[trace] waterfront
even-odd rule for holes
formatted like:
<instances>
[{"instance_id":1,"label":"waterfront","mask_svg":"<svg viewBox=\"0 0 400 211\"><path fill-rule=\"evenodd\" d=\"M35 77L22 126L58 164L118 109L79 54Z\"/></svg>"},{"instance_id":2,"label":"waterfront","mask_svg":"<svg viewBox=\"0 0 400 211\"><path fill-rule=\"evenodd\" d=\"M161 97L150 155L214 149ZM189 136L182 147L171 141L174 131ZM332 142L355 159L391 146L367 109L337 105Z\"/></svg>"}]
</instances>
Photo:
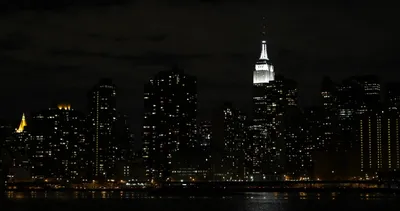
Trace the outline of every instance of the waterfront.
<instances>
[{"instance_id":1,"label":"waterfront","mask_svg":"<svg viewBox=\"0 0 400 211\"><path fill-rule=\"evenodd\" d=\"M211 196L152 196L146 193L115 191L62 192L53 191L49 192L15 192L11 191L6 193L10 200L9 207L13 210L39 209L44 210L110 210L125 209L154 211L163 210L194 210L198 211L211 210L248 211L256 211L261 210L276 211L281 210L285 211L310 210L338 210L342 209L363 210L375 210L379 209L386 210L400 210L400 195L392 194L370 193L351 194L347 193L308 193L304 192L296 193L233 193L229 195Z\"/></svg>"}]
</instances>

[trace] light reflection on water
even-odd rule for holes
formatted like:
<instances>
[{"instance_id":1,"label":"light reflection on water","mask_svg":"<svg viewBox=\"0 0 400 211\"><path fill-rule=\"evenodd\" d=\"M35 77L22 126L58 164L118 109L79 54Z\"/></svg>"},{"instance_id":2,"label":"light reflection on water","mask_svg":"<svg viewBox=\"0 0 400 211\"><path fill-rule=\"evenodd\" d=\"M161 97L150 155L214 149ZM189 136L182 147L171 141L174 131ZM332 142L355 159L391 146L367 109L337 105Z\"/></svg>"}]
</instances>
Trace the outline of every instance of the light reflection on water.
<instances>
[{"instance_id":1,"label":"light reflection on water","mask_svg":"<svg viewBox=\"0 0 400 211\"><path fill-rule=\"evenodd\" d=\"M207 196L152 196L147 193L143 193L124 191L87 191L65 192L45 192L41 191L23 192L16 192L12 191L6 193L11 202L7 205L11 208L6 210L14 210L19 211L34 210L51 211L55 210L62 211L86 211L90 210L105 211L123 210L150 211L209 211L213 210L226 211L296 211L320 211L363 210L375 210L396 211L400 210L400 197L393 194L365 193L360 194L328 193L311 193L307 192L293 193L266 193L254 192L225 195L226 196L211 194Z\"/></svg>"}]
</instances>

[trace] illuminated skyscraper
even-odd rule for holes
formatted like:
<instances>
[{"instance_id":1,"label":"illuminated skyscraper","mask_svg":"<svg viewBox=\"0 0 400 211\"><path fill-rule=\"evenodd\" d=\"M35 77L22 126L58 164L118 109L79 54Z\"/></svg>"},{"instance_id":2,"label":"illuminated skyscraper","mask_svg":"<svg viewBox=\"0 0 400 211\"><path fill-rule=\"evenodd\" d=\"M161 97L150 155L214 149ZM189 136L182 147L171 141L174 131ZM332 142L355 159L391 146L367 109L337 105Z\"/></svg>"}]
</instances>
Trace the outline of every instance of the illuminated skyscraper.
<instances>
[{"instance_id":1,"label":"illuminated skyscraper","mask_svg":"<svg viewBox=\"0 0 400 211\"><path fill-rule=\"evenodd\" d=\"M266 32L266 27L267 26L263 25L262 37L261 44L261 53L259 59L256 64L255 66L255 70L253 74L253 83L256 84L262 84L267 83L274 80L275 76L274 69L274 67L270 61L268 55L267 49Z\"/></svg>"},{"instance_id":2,"label":"illuminated skyscraper","mask_svg":"<svg viewBox=\"0 0 400 211\"><path fill-rule=\"evenodd\" d=\"M116 106L116 86L112 83L111 79L102 79L92 90L89 95L89 114L88 127L94 156L92 160L94 166L93 170L94 172L92 176L104 178L112 178L115 172L114 169L118 158L117 153L116 129L117 115L118 117Z\"/></svg>"},{"instance_id":3,"label":"illuminated skyscraper","mask_svg":"<svg viewBox=\"0 0 400 211\"><path fill-rule=\"evenodd\" d=\"M262 39L261 44L261 52L260 57L255 66L255 69L253 73L253 124L250 130L253 137L253 143L251 148L252 162L252 170L250 170L251 179L259 180L263 179L270 163L272 165L272 158L270 158L272 146L270 134L271 134L273 127L273 120L270 115L271 114L275 113L276 103L275 98L270 96L275 94L275 84L273 83L274 77L273 66L268 57L267 46L265 36L265 25L263 25Z\"/></svg>"},{"instance_id":4,"label":"illuminated skyscraper","mask_svg":"<svg viewBox=\"0 0 400 211\"><path fill-rule=\"evenodd\" d=\"M17 133L22 133L27 125L25 117L25 113L24 115L23 113L21 121L18 128L16 130Z\"/></svg>"},{"instance_id":5,"label":"illuminated skyscraper","mask_svg":"<svg viewBox=\"0 0 400 211\"><path fill-rule=\"evenodd\" d=\"M359 170L361 170L360 176L374 176L378 173L386 173L392 171L400 171L400 142L399 138L400 124L400 119L398 115L393 115L392 112L387 112L383 111L379 112L368 111L361 116L359 120L357 129L358 133L359 149Z\"/></svg>"},{"instance_id":6,"label":"illuminated skyscraper","mask_svg":"<svg viewBox=\"0 0 400 211\"><path fill-rule=\"evenodd\" d=\"M144 92L144 111L143 134L143 157L146 167L146 174L150 180L160 181L173 180L172 174L182 179L186 176L190 177L196 170L191 167L189 162L196 157L189 153L197 144L197 140L195 136L197 109L197 85L195 77L184 74L183 70L177 69L159 72L145 85Z\"/></svg>"},{"instance_id":7,"label":"illuminated skyscraper","mask_svg":"<svg viewBox=\"0 0 400 211\"><path fill-rule=\"evenodd\" d=\"M291 106L297 106L297 83L280 76L275 77L274 68L268 57L267 51L267 47L265 39L265 25L264 28L263 37L260 57L255 67L253 78L253 124L250 129L253 141L253 167L252 174L254 180L274 180L279 179L283 168L282 159L283 154L284 142L282 134L283 130L282 125L282 119L287 108Z\"/></svg>"}]
</instances>

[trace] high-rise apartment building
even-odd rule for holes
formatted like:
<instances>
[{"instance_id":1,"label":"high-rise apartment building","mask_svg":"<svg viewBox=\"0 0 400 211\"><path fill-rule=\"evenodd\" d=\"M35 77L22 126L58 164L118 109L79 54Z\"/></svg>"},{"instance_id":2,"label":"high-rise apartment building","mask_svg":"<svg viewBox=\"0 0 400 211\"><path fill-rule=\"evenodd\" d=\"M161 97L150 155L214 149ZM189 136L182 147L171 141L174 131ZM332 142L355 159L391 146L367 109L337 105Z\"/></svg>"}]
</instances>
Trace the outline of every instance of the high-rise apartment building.
<instances>
[{"instance_id":1,"label":"high-rise apartment building","mask_svg":"<svg viewBox=\"0 0 400 211\"><path fill-rule=\"evenodd\" d=\"M375 112L369 111L359 118L358 127L359 155L359 164L360 176L365 177L371 177L375 176L379 173L385 173L393 171L400 171L400 142L399 138L400 124L400 119L398 115L394 115L390 112L383 111L379 112Z\"/></svg>"},{"instance_id":2,"label":"high-rise apartment building","mask_svg":"<svg viewBox=\"0 0 400 211\"><path fill-rule=\"evenodd\" d=\"M30 129L31 133L31 137L29 150L32 157L32 174L35 179L44 179L64 181L70 181L87 179L87 169L90 163L87 156L89 147L86 139L85 118L83 114L71 108L70 104L61 104L56 107L33 114L32 123Z\"/></svg>"},{"instance_id":3,"label":"high-rise apartment building","mask_svg":"<svg viewBox=\"0 0 400 211\"><path fill-rule=\"evenodd\" d=\"M98 84L93 87L89 94L89 103L88 107L89 111L88 120L88 131L93 152L92 153L93 172L92 175L96 178L112 178L115 172L114 169L119 157L117 155L119 151L117 142L116 125L118 115L116 105L116 88L111 79L101 79Z\"/></svg>"}]
</instances>

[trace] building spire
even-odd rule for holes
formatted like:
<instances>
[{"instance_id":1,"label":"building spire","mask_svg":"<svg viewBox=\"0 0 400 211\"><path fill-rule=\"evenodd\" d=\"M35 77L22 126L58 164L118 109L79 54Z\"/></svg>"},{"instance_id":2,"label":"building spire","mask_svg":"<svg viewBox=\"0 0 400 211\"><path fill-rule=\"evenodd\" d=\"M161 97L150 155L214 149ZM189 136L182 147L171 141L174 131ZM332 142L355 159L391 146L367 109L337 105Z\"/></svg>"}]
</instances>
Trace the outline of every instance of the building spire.
<instances>
[{"instance_id":1,"label":"building spire","mask_svg":"<svg viewBox=\"0 0 400 211\"><path fill-rule=\"evenodd\" d=\"M253 83L259 84L260 83L269 83L269 82L274 80L275 76L274 69L274 67L270 61L268 56L266 36L266 20L264 16L263 19L262 29L261 46L261 53L259 59L256 64L255 67L255 71L253 75Z\"/></svg>"},{"instance_id":2,"label":"building spire","mask_svg":"<svg viewBox=\"0 0 400 211\"><path fill-rule=\"evenodd\" d=\"M27 125L25 117L25 114L23 113L21 121L19 126L16 130L17 133L21 133L25 130L24 129Z\"/></svg>"},{"instance_id":3,"label":"building spire","mask_svg":"<svg viewBox=\"0 0 400 211\"><path fill-rule=\"evenodd\" d=\"M259 59L262 60L269 60L268 55L267 49L266 34L266 21L265 17L263 17L262 26L262 30L261 35L262 33L261 42L261 54Z\"/></svg>"}]
</instances>

